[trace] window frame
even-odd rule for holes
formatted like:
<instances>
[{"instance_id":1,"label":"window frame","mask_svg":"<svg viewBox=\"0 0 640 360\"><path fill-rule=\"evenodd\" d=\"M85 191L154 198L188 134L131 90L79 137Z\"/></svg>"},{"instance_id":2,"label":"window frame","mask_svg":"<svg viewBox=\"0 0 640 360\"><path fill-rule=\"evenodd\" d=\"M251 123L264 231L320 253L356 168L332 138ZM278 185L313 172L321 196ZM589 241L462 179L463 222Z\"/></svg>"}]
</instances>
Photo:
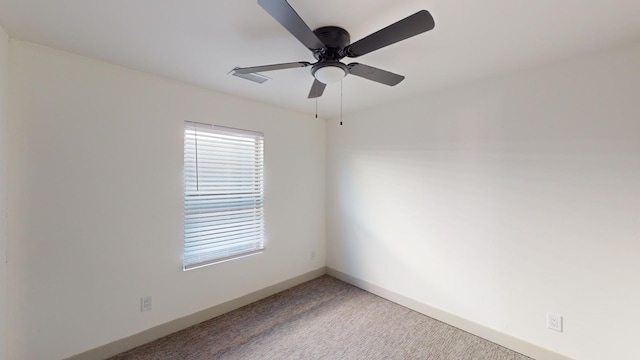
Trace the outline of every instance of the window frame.
<instances>
[{"instance_id":1,"label":"window frame","mask_svg":"<svg viewBox=\"0 0 640 360\"><path fill-rule=\"evenodd\" d=\"M183 182L183 231L183 270L186 271L216 264L262 253L265 248L264 197L264 134L260 132L186 121L184 127Z\"/></svg>"}]
</instances>

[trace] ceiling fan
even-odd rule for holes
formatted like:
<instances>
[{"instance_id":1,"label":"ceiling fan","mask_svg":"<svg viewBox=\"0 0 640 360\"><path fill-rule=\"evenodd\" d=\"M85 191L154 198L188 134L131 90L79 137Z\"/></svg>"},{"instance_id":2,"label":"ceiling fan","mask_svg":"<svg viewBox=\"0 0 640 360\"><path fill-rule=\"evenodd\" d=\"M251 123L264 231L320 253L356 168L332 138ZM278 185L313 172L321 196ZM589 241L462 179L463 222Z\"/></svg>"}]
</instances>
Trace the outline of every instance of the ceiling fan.
<instances>
[{"instance_id":1,"label":"ceiling fan","mask_svg":"<svg viewBox=\"0 0 640 360\"><path fill-rule=\"evenodd\" d=\"M358 63L343 64L340 60L346 57L355 58L430 30L434 28L435 24L432 16L427 10L421 10L362 39L350 44L350 35L345 29L335 26L324 26L312 31L286 0L258 0L258 4L305 46L312 52L317 62L313 63L303 61L242 68L237 67L233 70L238 74L249 74L268 71L311 66L311 70L314 80L308 98L316 98L322 95L327 84L338 82L344 77L349 74L391 86L396 85L403 80L403 76L377 68Z\"/></svg>"}]
</instances>

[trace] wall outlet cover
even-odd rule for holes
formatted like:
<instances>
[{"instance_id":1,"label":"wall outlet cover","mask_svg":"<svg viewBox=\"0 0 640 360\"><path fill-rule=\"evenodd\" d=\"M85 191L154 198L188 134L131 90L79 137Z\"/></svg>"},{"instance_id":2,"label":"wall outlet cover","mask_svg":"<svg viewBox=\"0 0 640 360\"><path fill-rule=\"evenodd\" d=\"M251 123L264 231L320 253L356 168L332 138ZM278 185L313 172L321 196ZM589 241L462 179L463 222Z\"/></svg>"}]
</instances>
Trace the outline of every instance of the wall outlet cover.
<instances>
[{"instance_id":1,"label":"wall outlet cover","mask_svg":"<svg viewBox=\"0 0 640 360\"><path fill-rule=\"evenodd\" d=\"M556 331L561 332L563 331L562 326L562 316L555 314L551 313L547 313L547 326L548 328Z\"/></svg>"},{"instance_id":2,"label":"wall outlet cover","mask_svg":"<svg viewBox=\"0 0 640 360\"><path fill-rule=\"evenodd\" d=\"M152 306L152 297L150 296L146 296L141 298L141 311L147 311L151 310Z\"/></svg>"}]
</instances>

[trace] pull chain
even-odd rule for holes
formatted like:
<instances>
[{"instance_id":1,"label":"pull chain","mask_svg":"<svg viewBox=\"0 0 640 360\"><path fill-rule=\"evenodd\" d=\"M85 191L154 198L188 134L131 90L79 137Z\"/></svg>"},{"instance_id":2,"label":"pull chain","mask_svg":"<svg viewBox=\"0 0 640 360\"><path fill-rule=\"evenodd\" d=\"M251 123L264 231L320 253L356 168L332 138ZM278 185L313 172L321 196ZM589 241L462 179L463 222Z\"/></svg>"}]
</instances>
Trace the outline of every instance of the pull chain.
<instances>
[{"instance_id":1,"label":"pull chain","mask_svg":"<svg viewBox=\"0 0 640 360\"><path fill-rule=\"evenodd\" d=\"M315 100L315 117L317 120L318 116L318 98L316 95ZM316 89L316 93L317 95L317 91Z\"/></svg>"},{"instance_id":2,"label":"pull chain","mask_svg":"<svg viewBox=\"0 0 640 360\"><path fill-rule=\"evenodd\" d=\"M343 120L342 122L343 116L343 82L341 79L341 87L340 104L340 123L341 127L343 124Z\"/></svg>"}]
</instances>

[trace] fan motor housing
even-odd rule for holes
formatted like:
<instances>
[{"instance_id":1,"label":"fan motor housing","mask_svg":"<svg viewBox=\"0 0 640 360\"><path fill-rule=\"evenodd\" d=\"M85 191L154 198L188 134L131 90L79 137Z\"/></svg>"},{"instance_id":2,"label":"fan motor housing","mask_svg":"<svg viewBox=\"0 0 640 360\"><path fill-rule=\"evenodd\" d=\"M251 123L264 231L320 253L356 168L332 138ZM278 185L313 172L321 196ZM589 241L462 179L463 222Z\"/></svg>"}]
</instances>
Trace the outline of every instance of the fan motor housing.
<instances>
[{"instance_id":1,"label":"fan motor housing","mask_svg":"<svg viewBox=\"0 0 640 360\"><path fill-rule=\"evenodd\" d=\"M343 28L335 26L326 26L324 27L320 27L313 31L318 38L326 47L326 48L314 52L314 57L318 60L338 60L344 57L342 53L343 48L350 44L350 34Z\"/></svg>"}]
</instances>

